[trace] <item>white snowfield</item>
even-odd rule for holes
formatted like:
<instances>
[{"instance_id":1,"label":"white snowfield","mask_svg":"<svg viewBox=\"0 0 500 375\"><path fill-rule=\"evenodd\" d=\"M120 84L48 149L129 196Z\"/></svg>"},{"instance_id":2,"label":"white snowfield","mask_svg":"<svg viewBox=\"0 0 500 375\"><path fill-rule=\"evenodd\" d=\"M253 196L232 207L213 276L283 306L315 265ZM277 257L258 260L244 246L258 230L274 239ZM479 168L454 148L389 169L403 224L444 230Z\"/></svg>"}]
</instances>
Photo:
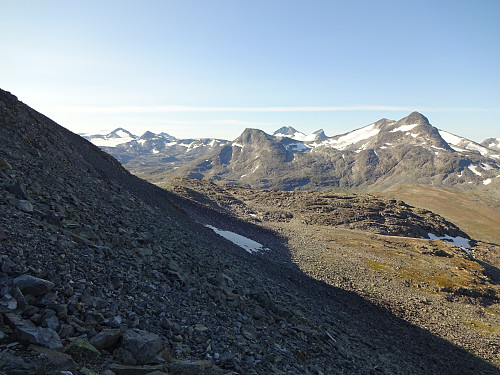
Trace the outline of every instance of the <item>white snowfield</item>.
<instances>
[{"instance_id":1,"label":"white snowfield","mask_svg":"<svg viewBox=\"0 0 500 375\"><path fill-rule=\"evenodd\" d=\"M230 241L250 253L259 252L259 251L270 250L263 247L263 245L255 241L243 236L233 232L229 231L225 231L217 228L210 225L204 225L214 231L214 232Z\"/></svg>"},{"instance_id":2,"label":"white snowfield","mask_svg":"<svg viewBox=\"0 0 500 375\"><path fill-rule=\"evenodd\" d=\"M335 139L328 139L319 143L313 143L309 145L315 147L322 146L326 146L334 148L339 150L343 150L351 145L355 144L360 141L370 138L376 135L380 132L380 128L375 128L375 124L372 124L348 133L339 137Z\"/></svg>"},{"instance_id":3,"label":"white snowfield","mask_svg":"<svg viewBox=\"0 0 500 375\"><path fill-rule=\"evenodd\" d=\"M411 130L419 124L408 124L410 125L405 125L399 126L399 127L392 130L389 132L396 132L400 131L403 132L407 132Z\"/></svg>"},{"instance_id":4,"label":"white snowfield","mask_svg":"<svg viewBox=\"0 0 500 375\"><path fill-rule=\"evenodd\" d=\"M429 239L434 240L442 240L456 246L464 248L469 248L470 246L469 240L460 236L454 237L447 235L443 237L439 237L431 233L428 233L428 235Z\"/></svg>"},{"instance_id":5,"label":"white snowfield","mask_svg":"<svg viewBox=\"0 0 500 375\"><path fill-rule=\"evenodd\" d=\"M307 135L301 132L297 131L292 135L289 135L280 133L274 134L274 136L279 137L285 137L304 142L309 141L314 141L316 137L315 133Z\"/></svg>"},{"instance_id":6,"label":"white snowfield","mask_svg":"<svg viewBox=\"0 0 500 375\"><path fill-rule=\"evenodd\" d=\"M90 138L90 142L99 147L115 147L121 144L123 144L131 141L135 139L129 136L123 136L125 137L115 138Z\"/></svg>"},{"instance_id":7,"label":"white snowfield","mask_svg":"<svg viewBox=\"0 0 500 375\"><path fill-rule=\"evenodd\" d=\"M294 151L302 152L309 151L310 149L310 148L302 143L293 143L286 146L287 149L291 149Z\"/></svg>"},{"instance_id":8,"label":"white snowfield","mask_svg":"<svg viewBox=\"0 0 500 375\"><path fill-rule=\"evenodd\" d=\"M440 135L454 150L459 152L474 151L478 151L482 155L486 155L490 152L486 147L469 140L465 138L460 137L446 131L438 130ZM457 147L460 144L461 147Z\"/></svg>"},{"instance_id":9,"label":"white snowfield","mask_svg":"<svg viewBox=\"0 0 500 375\"><path fill-rule=\"evenodd\" d=\"M479 176L483 175L477 170L478 167L474 165L472 165L472 164L467 167L475 174Z\"/></svg>"}]
</instances>

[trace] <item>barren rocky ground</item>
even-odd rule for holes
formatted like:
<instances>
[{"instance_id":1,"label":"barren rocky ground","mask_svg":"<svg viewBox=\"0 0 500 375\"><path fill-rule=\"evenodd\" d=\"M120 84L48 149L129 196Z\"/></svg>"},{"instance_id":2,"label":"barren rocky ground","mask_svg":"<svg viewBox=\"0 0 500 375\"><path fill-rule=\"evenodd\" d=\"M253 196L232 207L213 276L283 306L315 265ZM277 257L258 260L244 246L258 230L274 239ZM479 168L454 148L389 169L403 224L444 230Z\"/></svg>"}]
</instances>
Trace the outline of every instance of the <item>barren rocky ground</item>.
<instances>
[{"instance_id":1,"label":"barren rocky ground","mask_svg":"<svg viewBox=\"0 0 500 375\"><path fill-rule=\"evenodd\" d=\"M500 246L475 240L469 254L462 249L445 242L419 238L424 228L442 233L464 234L455 226L441 217L426 210L417 209L400 202L364 195L332 194L328 193L259 191L231 186L220 186L209 182L196 180L177 180L171 188L204 204L254 222L279 234L285 239L293 261L303 271L312 277L344 290L352 291L372 302L387 309L397 316L479 356L499 365L500 320L499 287Z\"/></svg>"}]
</instances>

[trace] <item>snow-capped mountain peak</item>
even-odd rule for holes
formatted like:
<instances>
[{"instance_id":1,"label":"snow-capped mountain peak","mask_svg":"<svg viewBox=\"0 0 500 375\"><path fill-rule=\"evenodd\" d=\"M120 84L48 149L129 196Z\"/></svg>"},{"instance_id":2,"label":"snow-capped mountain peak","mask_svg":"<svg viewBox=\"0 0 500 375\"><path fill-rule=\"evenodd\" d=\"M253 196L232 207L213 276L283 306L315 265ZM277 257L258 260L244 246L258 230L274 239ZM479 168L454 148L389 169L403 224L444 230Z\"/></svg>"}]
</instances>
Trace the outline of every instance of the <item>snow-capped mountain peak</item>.
<instances>
[{"instance_id":1,"label":"snow-capped mountain peak","mask_svg":"<svg viewBox=\"0 0 500 375\"><path fill-rule=\"evenodd\" d=\"M278 137L285 137L293 139L299 141L304 142L308 142L322 140L327 138L324 133L323 129L318 130L311 134L307 135L304 133L297 130L290 126L285 126L273 132L273 136Z\"/></svg>"},{"instance_id":2,"label":"snow-capped mountain peak","mask_svg":"<svg viewBox=\"0 0 500 375\"><path fill-rule=\"evenodd\" d=\"M121 144L129 142L138 138L137 136L126 130L122 128L118 128L107 134L92 134L94 135L86 134L81 134L83 138L87 139L94 144L99 147L115 147Z\"/></svg>"}]
</instances>

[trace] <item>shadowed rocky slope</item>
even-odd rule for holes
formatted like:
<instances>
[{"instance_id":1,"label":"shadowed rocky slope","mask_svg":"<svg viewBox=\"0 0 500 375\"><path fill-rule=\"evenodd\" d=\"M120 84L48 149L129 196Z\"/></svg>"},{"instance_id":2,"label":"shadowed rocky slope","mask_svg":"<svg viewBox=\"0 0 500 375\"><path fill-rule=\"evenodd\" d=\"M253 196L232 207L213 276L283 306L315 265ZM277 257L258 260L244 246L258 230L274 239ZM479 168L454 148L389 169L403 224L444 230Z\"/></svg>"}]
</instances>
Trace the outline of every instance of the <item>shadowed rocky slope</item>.
<instances>
[{"instance_id":1,"label":"shadowed rocky slope","mask_svg":"<svg viewBox=\"0 0 500 375\"><path fill-rule=\"evenodd\" d=\"M495 374L498 368L426 331L411 325L354 293L341 290L307 276L293 264L284 240L270 231L206 209L192 209L192 203L132 176L115 160L91 144L18 101L13 95L0 90L0 374L56 374L66 370L76 374L147 374L281 374L474 373ZM253 233L253 237L271 250L263 254L249 254L203 226L209 218L212 225Z\"/></svg>"}]
</instances>

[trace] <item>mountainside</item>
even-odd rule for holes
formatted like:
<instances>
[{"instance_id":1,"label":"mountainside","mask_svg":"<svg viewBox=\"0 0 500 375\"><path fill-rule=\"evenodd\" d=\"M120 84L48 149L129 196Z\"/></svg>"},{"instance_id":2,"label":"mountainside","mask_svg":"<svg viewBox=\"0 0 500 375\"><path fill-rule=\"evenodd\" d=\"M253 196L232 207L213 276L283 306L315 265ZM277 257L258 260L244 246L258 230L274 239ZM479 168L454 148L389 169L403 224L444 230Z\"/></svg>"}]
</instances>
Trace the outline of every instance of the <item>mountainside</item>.
<instances>
[{"instance_id":1,"label":"mountainside","mask_svg":"<svg viewBox=\"0 0 500 375\"><path fill-rule=\"evenodd\" d=\"M300 141L285 137L270 136L259 130L246 129L241 136L229 144L203 157L203 161L193 162L174 171L165 171L162 177L169 178L173 176L219 180L256 188L326 190L335 188L380 190L394 185L413 184L426 184L467 188L489 184L500 175L500 155L497 151L437 129L421 114L415 112L398 121L383 119L364 127L345 134L315 141ZM161 181L162 174L153 177L155 182Z\"/></svg>"}]
</instances>

